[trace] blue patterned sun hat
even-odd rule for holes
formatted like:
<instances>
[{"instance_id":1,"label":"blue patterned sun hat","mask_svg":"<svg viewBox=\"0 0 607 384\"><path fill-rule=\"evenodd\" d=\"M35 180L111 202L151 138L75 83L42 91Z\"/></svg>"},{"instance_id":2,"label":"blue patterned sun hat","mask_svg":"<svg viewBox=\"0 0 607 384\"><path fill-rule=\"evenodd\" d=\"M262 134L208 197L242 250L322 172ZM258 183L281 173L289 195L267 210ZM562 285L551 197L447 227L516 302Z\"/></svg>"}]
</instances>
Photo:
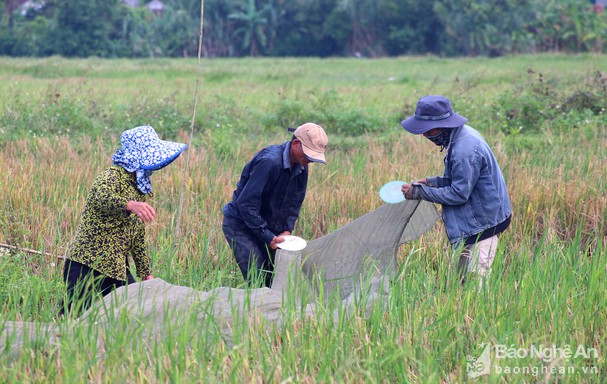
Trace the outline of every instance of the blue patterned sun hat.
<instances>
[{"instance_id":1,"label":"blue patterned sun hat","mask_svg":"<svg viewBox=\"0 0 607 384\"><path fill-rule=\"evenodd\" d=\"M122 133L120 137L122 148L117 150L113 157L113 163L124 168L130 172L136 172L138 189L145 194L151 193L152 189L149 178L154 170L158 170L168 165L173 161L186 149L187 144L160 140L156 132L150 125L132 128Z\"/></svg>"}]
</instances>

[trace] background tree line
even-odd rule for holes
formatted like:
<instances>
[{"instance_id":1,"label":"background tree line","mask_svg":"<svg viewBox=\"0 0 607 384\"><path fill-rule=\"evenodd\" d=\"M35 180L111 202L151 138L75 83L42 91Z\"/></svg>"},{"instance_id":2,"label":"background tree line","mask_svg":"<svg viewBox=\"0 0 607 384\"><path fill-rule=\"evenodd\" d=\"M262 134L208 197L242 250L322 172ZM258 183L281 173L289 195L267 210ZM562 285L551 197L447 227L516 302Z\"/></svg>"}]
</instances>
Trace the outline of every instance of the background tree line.
<instances>
[{"instance_id":1,"label":"background tree line","mask_svg":"<svg viewBox=\"0 0 607 384\"><path fill-rule=\"evenodd\" d=\"M552 51L573 52L604 52L606 47L607 12L597 12L589 0L437 0L429 2L422 0L205 0L203 55L209 57L271 56L363 56L368 57L433 54L443 56L496 56L508 54ZM150 1L140 1L140 6L132 9L120 0L3 0L0 4L0 55L12 56L121 57L185 57L197 55L200 20L200 0L163 0L164 12L155 15L144 5ZM29 6L25 12L24 3Z\"/></svg>"}]
</instances>

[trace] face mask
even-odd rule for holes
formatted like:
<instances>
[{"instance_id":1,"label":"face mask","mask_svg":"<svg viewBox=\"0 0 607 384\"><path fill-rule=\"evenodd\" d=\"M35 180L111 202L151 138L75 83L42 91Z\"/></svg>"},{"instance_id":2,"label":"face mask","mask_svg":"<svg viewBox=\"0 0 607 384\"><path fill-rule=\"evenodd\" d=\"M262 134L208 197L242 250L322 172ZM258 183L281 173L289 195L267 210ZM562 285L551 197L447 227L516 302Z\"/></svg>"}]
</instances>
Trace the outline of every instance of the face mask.
<instances>
[{"instance_id":1,"label":"face mask","mask_svg":"<svg viewBox=\"0 0 607 384\"><path fill-rule=\"evenodd\" d=\"M450 138L451 134L451 129L442 129L438 134L430 136L426 136L426 138L433 142L437 146L441 147L441 151L449 145Z\"/></svg>"}]
</instances>

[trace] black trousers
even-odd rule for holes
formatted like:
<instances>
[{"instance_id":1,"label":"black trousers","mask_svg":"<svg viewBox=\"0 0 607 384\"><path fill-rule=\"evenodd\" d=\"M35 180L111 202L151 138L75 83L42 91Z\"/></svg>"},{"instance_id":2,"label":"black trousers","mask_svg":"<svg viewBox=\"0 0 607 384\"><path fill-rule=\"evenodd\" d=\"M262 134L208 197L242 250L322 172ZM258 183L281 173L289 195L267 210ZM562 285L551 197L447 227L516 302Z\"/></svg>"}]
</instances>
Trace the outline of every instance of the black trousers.
<instances>
[{"instance_id":1,"label":"black trousers","mask_svg":"<svg viewBox=\"0 0 607 384\"><path fill-rule=\"evenodd\" d=\"M67 295L66 302L62 305L59 315L64 315L66 311L74 315L78 316L88 309L92 305L93 299L97 296L104 296L117 288L125 285L134 283L135 279L127 269L127 281L118 280L108 277L97 271L81 263L66 259L63 272L63 276L67 286Z\"/></svg>"},{"instance_id":2,"label":"black trousers","mask_svg":"<svg viewBox=\"0 0 607 384\"><path fill-rule=\"evenodd\" d=\"M242 221L224 216L222 227L225 237L232 250L233 254L245 281L250 288L267 287L271 287L274 274L274 261L276 251L268 248L268 246L258 239L253 233Z\"/></svg>"}]
</instances>

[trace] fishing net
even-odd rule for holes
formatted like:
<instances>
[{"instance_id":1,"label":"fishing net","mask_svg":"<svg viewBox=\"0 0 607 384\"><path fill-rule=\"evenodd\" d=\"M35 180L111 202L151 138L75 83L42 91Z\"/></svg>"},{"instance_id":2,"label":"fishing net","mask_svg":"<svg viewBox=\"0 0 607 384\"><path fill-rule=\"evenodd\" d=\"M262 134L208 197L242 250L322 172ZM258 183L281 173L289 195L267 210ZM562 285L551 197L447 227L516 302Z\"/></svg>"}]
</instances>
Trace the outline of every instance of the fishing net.
<instances>
[{"instance_id":1,"label":"fishing net","mask_svg":"<svg viewBox=\"0 0 607 384\"><path fill-rule=\"evenodd\" d=\"M8 348L17 352L26 340L34 340L38 343L56 344L61 334L66 334L62 327L69 328L68 334L79 327L89 327L92 322L100 329L115 328L117 323L130 326L145 339L161 337L171 329L179 329L180 324L197 324L196 332L217 332L229 345L238 329L253 324L264 324L268 327L280 326L285 312L285 303L290 302L306 316L315 316L319 297L326 301L330 296L342 304L333 313L334 320L346 314L362 296L368 311L375 302L388 298L390 280L397 272L397 252L401 244L414 240L432 228L438 217L435 205L421 201L405 201L397 204L386 204L327 235L309 242L304 250L295 252L279 250L276 255L275 275L272 288L244 289L221 287L206 292L171 284L158 278L120 288L100 300L82 316L69 324L41 324L18 322L4 322L0 339L0 352Z\"/></svg>"}]
</instances>

